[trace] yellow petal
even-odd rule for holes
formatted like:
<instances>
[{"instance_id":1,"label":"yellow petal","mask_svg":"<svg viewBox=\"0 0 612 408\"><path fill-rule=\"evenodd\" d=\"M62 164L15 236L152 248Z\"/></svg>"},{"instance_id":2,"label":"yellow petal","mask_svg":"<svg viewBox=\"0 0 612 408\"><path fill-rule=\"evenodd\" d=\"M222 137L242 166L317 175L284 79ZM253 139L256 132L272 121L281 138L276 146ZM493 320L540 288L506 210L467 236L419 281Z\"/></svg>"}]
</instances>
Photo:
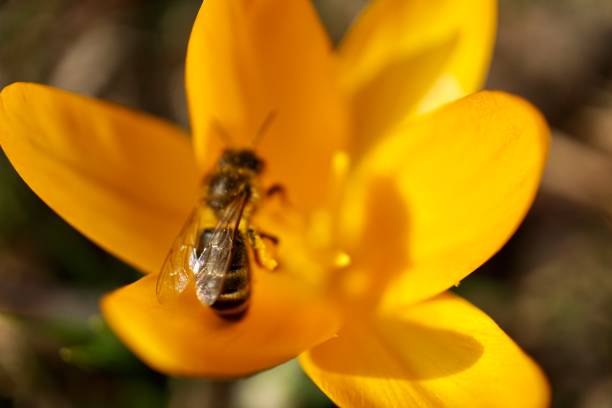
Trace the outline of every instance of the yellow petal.
<instances>
[{"instance_id":1,"label":"yellow petal","mask_svg":"<svg viewBox=\"0 0 612 408\"><path fill-rule=\"evenodd\" d=\"M517 407L532 408L548 406L549 388L541 371L492 320L481 311L458 297L450 294L445 294L422 303L399 309L387 315L369 318L363 315L351 322L333 339L302 355L300 359L304 369L317 385L339 406L354 407Z\"/></svg>"},{"instance_id":2,"label":"yellow petal","mask_svg":"<svg viewBox=\"0 0 612 408\"><path fill-rule=\"evenodd\" d=\"M344 246L354 258L351 274L362 274L369 284L362 285L374 299L386 292L385 302L395 303L422 300L441 292L457 283L491 257L515 231L531 204L539 183L549 144L549 131L540 114L524 100L503 93L481 92L457 101L411 123L398 128L368 154L348 184L341 224Z\"/></svg>"},{"instance_id":3,"label":"yellow petal","mask_svg":"<svg viewBox=\"0 0 612 408\"><path fill-rule=\"evenodd\" d=\"M477 90L484 81L489 64L495 36L496 16L496 2L492 0L378 0L371 3L353 26L340 49L342 85L352 100L358 141L363 148L389 128L411 114L425 112Z\"/></svg>"},{"instance_id":4,"label":"yellow petal","mask_svg":"<svg viewBox=\"0 0 612 408\"><path fill-rule=\"evenodd\" d=\"M195 201L197 174L189 141L180 130L162 121L115 106L40 85L17 83L3 89L0 95L0 144L14 167L30 188L64 219L89 238L107 250L144 271L157 272L173 239Z\"/></svg>"},{"instance_id":5,"label":"yellow petal","mask_svg":"<svg viewBox=\"0 0 612 408\"><path fill-rule=\"evenodd\" d=\"M290 198L298 205L307 208L319 203L327 187L326 183L334 150L344 146L347 133L347 112L336 86L330 45L316 14L308 0L265 0L259 1L237 0L207 0L203 4L194 25L189 44L186 71L186 80L197 155L203 170L207 170L223 145L223 137L215 130L214 121L224 128L235 145L249 146L265 118L272 111L276 113L276 118L257 145L257 149L267 161L269 180L286 184Z\"/></svg>"},{"instance_id":6,"label":"yellow petal","mask_svg":"<svg viewBox=\"0 0 612 408\"><path fill-rule=\"evenodd\" d=\"M283 272L273 273L256 269L250 309L240 322L228 322L217 317L211 309L198 303L193 289L187 291L172 303L160 305L155 298L155 275L150 275L105 297L102 303L103 313L111 327L118 335L138 356L152 367L162 372L177 375L197 375L226 377L244 375L277 365L330 338L337 330L338 322L333 308Z\"/></svg>"}]
</instances>

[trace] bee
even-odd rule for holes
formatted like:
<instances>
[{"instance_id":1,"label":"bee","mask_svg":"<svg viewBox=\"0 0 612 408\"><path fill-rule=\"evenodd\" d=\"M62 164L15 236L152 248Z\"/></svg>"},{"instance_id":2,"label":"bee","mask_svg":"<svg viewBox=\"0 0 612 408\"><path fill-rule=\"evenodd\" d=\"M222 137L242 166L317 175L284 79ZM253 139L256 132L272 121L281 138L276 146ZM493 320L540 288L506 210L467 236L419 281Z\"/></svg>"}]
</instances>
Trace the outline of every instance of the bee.
<instances>
[{"instance_id":1,"label":"bee","mask_svg":"<svg viewBox=\"0 0 612 408\"><path fill-rule=\"evenodd\" d=\"M258 264L270 270L276 269L277 262L268 254L261 238L266 238L278 245L278 239L271 235L258 232L250 227L250 220L260 199L259 178L264 168L264 162L251 148L229 149L224 150L212 171L203 178L202 189L203 194L172 246L162 266L156 285L156 295L160 303L183 292L191 282L195 282L196 295L201 304L212 308L217 315L228 320L238 320L244 316L248 309L251 292L251 273L248 248L250 247ZM258 131L258 137L272 119L270 114ZM267 192L278 192L283 188L275 184Z\"/></svg>"}]
</instances>

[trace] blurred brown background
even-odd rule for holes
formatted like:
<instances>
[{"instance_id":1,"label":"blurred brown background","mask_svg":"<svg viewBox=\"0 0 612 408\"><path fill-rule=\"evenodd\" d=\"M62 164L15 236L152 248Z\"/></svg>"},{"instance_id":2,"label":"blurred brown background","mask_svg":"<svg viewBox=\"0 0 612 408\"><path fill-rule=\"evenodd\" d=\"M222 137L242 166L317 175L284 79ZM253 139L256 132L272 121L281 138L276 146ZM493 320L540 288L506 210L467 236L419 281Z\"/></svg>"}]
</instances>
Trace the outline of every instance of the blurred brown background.
<instances>
[{"instance_id":1,"label":"blurred brown background","mask_svg":"<svg viewBox=\"0 0 612 408\"><path fill-rule=\"evenodd\" d=\"M511 91L532 100L545 114L555 133L549 164L541 191L532 210L517 234L498 255L463 282L457 291L488 312L544 369L552 382L555 407L612 408L612 2L608 0L505 0L501 1L498 41L487 87ZM322 407L331 406L293 363L236 383L170 379L149 370L121 345L99 317L97 303L100 294L136 279L138 274L91 244L63 222L29 191L2 155L0 165L0 406L35 407L191 407L214 406L251 407ZM194 0L80 0L0 0L0 88L16 80L41 82L138 108L187 126L183 84L183 66L186 43L200 1ZM333 38L337 41L366 0L315 0Z\"/></svg>"}]
</instances>

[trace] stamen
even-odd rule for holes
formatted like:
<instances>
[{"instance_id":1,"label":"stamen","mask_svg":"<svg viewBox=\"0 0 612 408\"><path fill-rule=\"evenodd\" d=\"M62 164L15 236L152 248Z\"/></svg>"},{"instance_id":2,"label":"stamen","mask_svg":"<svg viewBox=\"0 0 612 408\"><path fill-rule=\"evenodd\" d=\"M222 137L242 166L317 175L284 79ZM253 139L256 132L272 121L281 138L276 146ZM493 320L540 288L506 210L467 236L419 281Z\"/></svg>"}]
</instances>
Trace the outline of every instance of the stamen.
<instances>
[{"instance_id":1,"label":"stamen","mask_svg":"<svg viewBox=\"0 0 612 408\"><path fill-rule=\"evenodd\" d=\"M346 295L350 297L359 297L364 295L371 286L371 275L362 270L353 270L351 271L346 271L349 273L344 274L339 282L341 291Z\"/></svg>"},{"instance_id":2,"label":"stamen","mask_svg":"<svg viewBox=\"0 0 612 408\"><path fill-rule=\"evenodd\" d=\"M352 260L349 254L341 250L338 250L335 255L333 262L334 267L338 269L342 269L347 267L351 265Z\"/></svg>"},{"instance_id":3,"label":"stamen","mask_svg":"<svg viewBox=\"0 0 612 408\"><path fill-rule=\"evenodd\" d=\"M344 182L348 173L350 166L350 157L347 152L342 150L337 150L334 154L332 158L332 171L334 184L338 185L342 185Z\"/></svg>"},{"instance_id":4,"label":"stamen","mask_svg":"<svg viewBox=\"0 0 612 408\"><path fill-rule=\"evenodd\" d=\"M329 212L325 210L317 210L311 215L309 220L308 237L308 241L313 248L329 248L332 239L331 232L331 217Z\"/></svg>"}]
</instances>

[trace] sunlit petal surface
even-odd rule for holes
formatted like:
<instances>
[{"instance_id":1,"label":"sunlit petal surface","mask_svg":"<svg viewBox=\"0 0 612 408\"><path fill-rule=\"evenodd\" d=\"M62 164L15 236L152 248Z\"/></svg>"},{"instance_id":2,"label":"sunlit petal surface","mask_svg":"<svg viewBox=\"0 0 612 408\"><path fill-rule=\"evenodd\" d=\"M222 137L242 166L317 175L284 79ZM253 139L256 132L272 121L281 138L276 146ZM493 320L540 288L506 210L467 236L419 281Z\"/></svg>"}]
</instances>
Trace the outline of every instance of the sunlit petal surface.
<instances>
[{"instance_id":1,"label":"sunlit petal surface","mask_svg":"<svg viewBox=\"0 0 612 408\"><path fill-rule=\"evenodd\" d=\"M176 375L197 375L226 377L244 375L277 365L330 338L338 329L338 319L334 308L323 299L286 274L276 274L265 271L255 270L250 310L240 322L227 322L216 316L210 307L201 306L191 288L173 302L159 304L155 297L155 275L150 275L105 297L102 303L104 316L118 336L143 360L159 371Z\"/></svg>"},{"instance_id":2,"label":"sunlit petal surface","mask_svg":"<svg viewBox=\"0 0 612 408\"><path fill-rule=\"evenodd\" d=\"M282 1L278 0L246 1L207 0L203 4L195 23L189 43L186 72L186 81L196 152L203 170L207 170L223 144L227 144L215 123L220 125L234 144L249 146L267 114L276 112L275 120L257 145L257 149L267 161L269 180L286 184L293 202L301 208L311 208L319 204L326 190L332 154L344 145L347 135L348 114L335 83L331 47L316 14L308 0Z\"/></svg>"},{"instance_id":3,"label":"sunlit petal surface","mask_svg":"<svg viewBox=\"0 0 612 408\"><path fill-rule=\"evenodd\" d=\"M104 248L145 272L157 272L169 247L195 200L196 195L197 175L193 154L188 140L180 130L160 120L122 108L40 85L18 83L5 88L0 95L0 144L16 170L34 192L62 217L85 235Z\"/></svg>"},{"instance_id":4,"label":"sunlit petal surface","mask_svg":"<svg viewBox=\"0 0 612 408\"><path fill-rule=\"evenodd\" d=\"M539 369L488 316L467 302L452 294L444 294L419 304L405 307L381 316L357 316L333 339L302 355L301 360L302 366L317 385L340 406L355 407L391 406L396 407L517 407L534 408L547 406L549 398L548 385Z\"/></svg>"},{"instance_id":5,"label":"sunlit petal surface","mask_svg":"<svg viewBox=\"0 0 612 408\"><path fill-rule=\"evenodd\" d=\"M495 37L496 19L496 2L492 0L442 0L438 1L418 0L376 0L370 4L352 27L340 48L341 75L344 91L351 96L358 150L362 151L387 130L411 114L425 112L475 91L482 85L489 65Z\"/></svg>"},{"instance_id":6,"label":"sunlit petal surface","mask_svg":"<svg viewBox=\"0 0 612 408\"><path fill-rule=\"evenodd\" d=\"M396 129L367 156L349 183L341 216L344 247L353 255L353 263L338 284L347 286L346 290L369 297L373 302L384 296L384 305L422 300L441 292L456 284L498 251L516 229L531 204L538 186L549 143L549 132L540 114L524 100L503 93L483 92L462 99L431 114Z\"/></svg>"}]
</instances>

